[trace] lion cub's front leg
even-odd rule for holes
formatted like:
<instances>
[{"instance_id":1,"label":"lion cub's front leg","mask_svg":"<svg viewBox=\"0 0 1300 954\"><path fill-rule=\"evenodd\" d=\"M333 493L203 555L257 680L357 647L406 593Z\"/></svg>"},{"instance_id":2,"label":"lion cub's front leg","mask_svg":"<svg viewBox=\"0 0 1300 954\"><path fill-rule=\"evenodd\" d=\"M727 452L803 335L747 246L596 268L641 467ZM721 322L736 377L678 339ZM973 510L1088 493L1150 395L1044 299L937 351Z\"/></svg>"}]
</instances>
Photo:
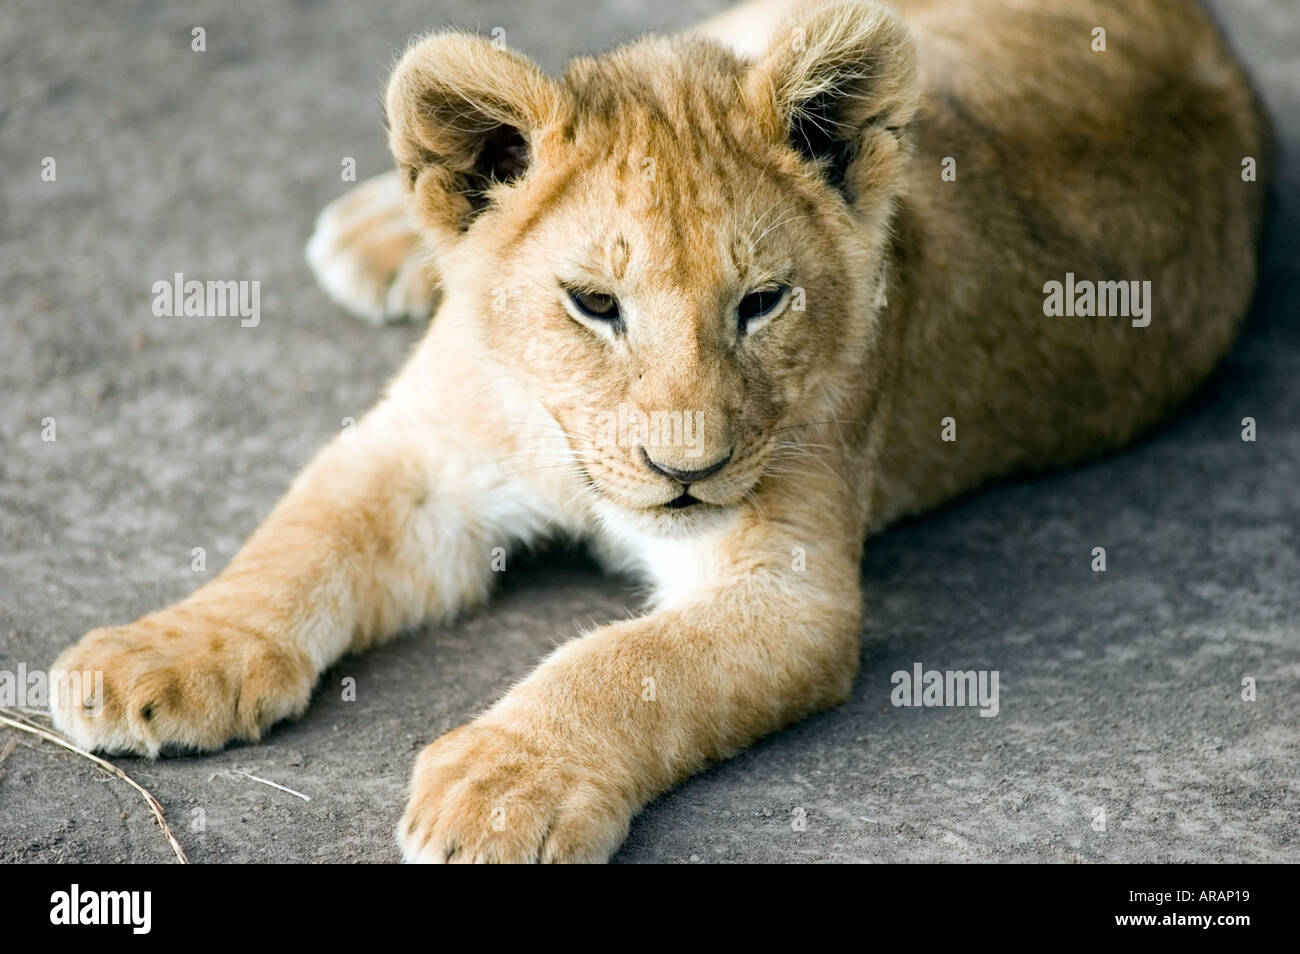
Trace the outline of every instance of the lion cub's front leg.
<instances>
[{"instance_id":1,"label":"lion cub's front leg","mask_svg":"<svg viewBox=\"0 0 1300 954\"><path fill-rule=\"evenodd\" d=\"M320 285L335 301L354 314L378 324L428 318L437 296L434 268L422 244L417 228L407 209L408 194L395 170L361 183L321 210L305 255Z\"/></svg>"},{"instance_id":2,"label":"lion cub's front leg","mask_svg":"<svg viewBox=\"0 0 1300 954\"><path fill-rule=\"evenodd\" d=\"M234 739L255 740L276 721L302 712L320 673L346 652L357 651L424 620L448 616L488 591L492 546L515 539L528 520L509 503L515 490L488 454L474 453L460 435L441 433L408 399L387 399L350 432L339 436L307 467L278 506L219 577L178 604L126 625L94 630L62 654L52 668L57 672L102 674L102 697L55 698L51 708L56 726L86 748L156 756L165 748L212 750Z\"/></svg>"},{"instance_id":3,"label":"lion cub's front leg","mask_svg":"<svg viewBox=\"0 0 1300 954\"><path fill-rule=\"evenodd\" d=\"M700 549L684 543L682 557L702 567L700 586L645 617L609 625L563 646L489 712L429 745L416 762L407 809L397 834L408 862L597 862L607 860L625 838L631 817L647 802L706 765L799 718L843 701L856 671L860 601L855 543L826 544L827 527L800 539L754 524ZM809 573L792 569L791 550L807 547Z\"/></svg>"}]
</instances>

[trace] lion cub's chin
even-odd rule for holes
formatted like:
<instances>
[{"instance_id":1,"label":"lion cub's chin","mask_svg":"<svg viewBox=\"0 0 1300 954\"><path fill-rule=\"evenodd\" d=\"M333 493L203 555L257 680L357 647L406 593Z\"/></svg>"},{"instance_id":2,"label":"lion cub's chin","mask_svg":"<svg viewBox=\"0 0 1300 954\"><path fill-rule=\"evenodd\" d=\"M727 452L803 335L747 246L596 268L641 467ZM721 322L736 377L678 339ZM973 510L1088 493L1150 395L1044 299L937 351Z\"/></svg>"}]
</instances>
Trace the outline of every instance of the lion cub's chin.
<instances>
[{"instance_id":1,"label":"lion cub's chin","mask_svg":"<svg viewBox=\"0 0 1300 954\"><path fill-rule=\"evenodd\" d=\"M736 516L735 505L723 505L700 502L688 507L676 509L666 506L650 508L631 508L620 505L608 499L596 501L595 510L601 522L608 528L637 535L673 539L680 539L718 531Z\"/></svg>"}]
</instances>

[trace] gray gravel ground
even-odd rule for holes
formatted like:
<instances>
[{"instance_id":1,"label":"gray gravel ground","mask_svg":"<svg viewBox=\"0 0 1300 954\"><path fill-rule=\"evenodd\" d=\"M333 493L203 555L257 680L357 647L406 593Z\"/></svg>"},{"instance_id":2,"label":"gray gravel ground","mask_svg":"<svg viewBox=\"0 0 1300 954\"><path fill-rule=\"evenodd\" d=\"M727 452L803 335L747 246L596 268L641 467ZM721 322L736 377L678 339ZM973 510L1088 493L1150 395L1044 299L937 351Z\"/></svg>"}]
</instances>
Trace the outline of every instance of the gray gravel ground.
<instances>
[{"instance_id":1,"label":"gray gravel ground","mask_svg":"<svg viewBox=\"0 0 1300 954\"><path fill-rule=\"evenodd\" d=\"M857 689L848 705L778 734L657 801L635 823L618 861L1281 861L1297 859L1300 692L1300 322L1296 313L1300 232L1300 15L1293 0L1219 0L1215 4L1278 119L1283 161L1261 295L1244 337L1216 379L1178 420L1133 451L1074 472L995 488L884 534L871 545L862 573L870 604ZM0 13L0 671L42 667L89 627L131 619L192 590L191 548L205 546L210 574L222 567L313 451L370 402L418 336L418 328L371 329L345 316L314 287L301 253L317 209L340 192L341 157L354 156L362 177L387 168L377 98L387 67L410 33L449 23L507 30L509 41L556 69L568 55L692 21L715 3L599 2L177 2L7 0ZM577 625L624 615L633 594L577 558L515 569L495 605L452 626L418 633L331 670L307 715L258 744L207 757L123 764L161 799L194 861L392 861L406 775L417 748L488 703ZM22 738L0 770L0 861L168 861L169 852L138 796L77 758ZM174 274L260 279L262 324L154 318L151 285ZM931 667L1001 670L1001 714L889 706L890 673L919 661ZM309 794L310 803L249 780L242 770ZM1105 545L1109 572L1091 573L1089 552ZM190 51L191 27L207 28L207 53ZM1242 417L1258 420L1258 442L1240 440ZM342 677L356 678L357 702L340 700ZM1241 700L1242 677L1257 679L1258 701ZM44 156L56 157L57 181L40 181ZM57 442L40 440L46 417L57 420ZM1105 809L1106 831L1093 830L1094 809Z\"/></svg>"}]
</instances>

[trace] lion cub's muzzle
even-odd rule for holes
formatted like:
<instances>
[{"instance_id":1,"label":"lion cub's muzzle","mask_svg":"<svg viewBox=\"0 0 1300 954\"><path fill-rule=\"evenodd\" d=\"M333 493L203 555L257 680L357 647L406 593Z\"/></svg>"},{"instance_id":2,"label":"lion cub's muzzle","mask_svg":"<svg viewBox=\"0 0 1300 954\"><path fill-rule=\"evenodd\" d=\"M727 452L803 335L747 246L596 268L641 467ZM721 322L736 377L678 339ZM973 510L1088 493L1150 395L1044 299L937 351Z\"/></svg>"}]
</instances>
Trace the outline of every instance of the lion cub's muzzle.
<instances>
[{"instance_id":1,"label":"lion cub's muzzle","mask_svg":"<svg viewBox=\"0 0 1300 954\"><path fill-rule=\"evenodd\" d=\"M639 450L641 459L651 472L665 477L679 485L680 493L662 505L670 509L682 509L704 502L690 493L692 485L698 484L722 470L732 460L733 450L728 450L724 456L712 463L702 467L686 469L657 461L643 445Z\"/></svg>"}]
</instances>

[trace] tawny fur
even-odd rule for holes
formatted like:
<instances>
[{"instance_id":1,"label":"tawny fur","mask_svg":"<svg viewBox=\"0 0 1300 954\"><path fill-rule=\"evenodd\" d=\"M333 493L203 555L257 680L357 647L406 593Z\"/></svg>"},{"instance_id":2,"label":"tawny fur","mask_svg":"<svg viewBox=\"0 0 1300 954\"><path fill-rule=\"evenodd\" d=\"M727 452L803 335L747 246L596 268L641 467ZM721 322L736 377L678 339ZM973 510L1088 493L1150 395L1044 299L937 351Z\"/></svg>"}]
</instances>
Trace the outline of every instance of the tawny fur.
<instances>
[{"instance_id":1,"label":"tawny fur","mask_svg":"<svg viewBox=\"0 0 1300 954\"><path fill-rule=\"evenodd\" d=\"M221 576L181 603L127 626L94 631L60 657L55 668L105 672L104 713L58 705L55 723L83 745L157 755L167 744L212 749L302 712L317 676L341 656L487 597L493 552L560 534L589 540L612 567L640 574L655 594L646 613L567 642L486 714L431 744L417 761L399 839L408 860L602 861L616 849L640 806L702 767L801 717L844 700L855 673L862 613L858 565L868 533L999 476L1067 464L1123 445L1164 418L1203 380L1230 344L1251 298L1269 148L1265 122L1249 85L1208 17L1186 0L990 0L805 5L754 0L679 38L643 40L549 78L525 57L465 33L436 34L413 45L395 68L386 99L395 173L364 185L323 213L309 256L331 295L374 320L426 311L441 296L427 337L371 414L321 452ZM698 441L644 447L653 461L684 471L731 455L728 465L689 488L703 505L666 510L682 486L646 466L642 448L603 438L598 418L618 407L700 413ZM1045 318L1042 286L1069 273L1093 280L1150 280L1154 299L1148 328L1113 318ZM749 335L738 332L736 304L749 290L778 281L805 294ZM526 140L530 165L519 179L481 181L485 144L512 128ZM563 283L617 296L624 333L578 320L564 302ZM795 150L792 129L828 131L836 154ZM1258 161L1259 181L1242 181L1242 158ZM941 180L943 158L956 159L957 181ZM1096 26L1106 29L1107 51L1093 51ZM954 419L957 440L942 440L943 419Z\"/></svg>"}]
</instances>

